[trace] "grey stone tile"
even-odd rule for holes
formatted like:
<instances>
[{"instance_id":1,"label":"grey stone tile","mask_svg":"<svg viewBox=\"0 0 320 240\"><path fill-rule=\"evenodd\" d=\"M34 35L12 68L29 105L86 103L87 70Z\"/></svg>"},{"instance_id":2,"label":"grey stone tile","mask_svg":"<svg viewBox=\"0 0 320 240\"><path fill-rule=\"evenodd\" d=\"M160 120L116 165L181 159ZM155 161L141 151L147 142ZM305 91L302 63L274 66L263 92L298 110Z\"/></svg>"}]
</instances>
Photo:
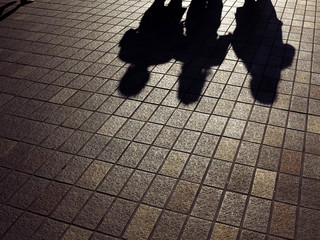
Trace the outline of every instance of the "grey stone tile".
<instances>
[{"instance_id":1,"label":"grey stone tile","mask_svg":"<svg viewBox=\"0 0 320 240\"><path fill-rule=\"evenodd\" d=\"M123 154L121 158L119 159L118 163L127 166L132 167L136 167L139 163L148 149L149 147L148 145L134 142L132 142Z\"/></svg>"},{"instance_id":2,"label":"grey stone tile","mask_svg":"<svg viewBox=\"0 0 320 240\"><path fill-rule=\"evenodd\" d=\"M214 217L218 208L219 203L222 195L222 190L210 187L203 186L198 196L197 197L194 207L191 213L192 216L195 216L203 219L212 220Z\"/></svg>"},{"instance_id":3,"label":"grey stone tile","mask_svg":"<svg viewBox=\"0 0 320 240\"><path fill-rule=\"evenodd\" d=\"M319 188L320 186L320 180L310 179L303 178L301 190L301 205L305 207L314 208L319 210L320 208L320 204L318 200L320 196Z\"/></svg>"},{"instance_id":4,"label":"grey stone tile","mask_svg":"<svg viewBox=\"0 0 320 240\"><path fill-rule=\"evenodd\" d=\"M238 226L240 225L240 223L244 209L246 196L242 194L234 193L230 192L226 192L217 220L221 222Z\"/></svg>"},{"instance_id":5,"label":"grey stone tile","mask_svg":"<svg viewBox=\"0 0 320 240\"><path fill-rule=\"evenodd\" d=\"M227 180L231 167L231 163L229 162L213 159L211 165L209 169L204 183L209 185L212 186L223 188L226 186Z\"/></svg>"},{"instance_id":6,"label":"grey stone tile","mask_svg":"<svg viewBox=\"0 0 320 240\"><path fill-rule=\"evenodd\" d=\"M261 232L266 232L269 220L271 204L271 201L259 198L251 197L250 197L244 221L244 227L253 230Z\"/></svg>"},{"instance_id":7,"label":"grey stone tile","mask_svg":"<svg viewBox=\"0 0 320 240\"><path fill-rule=\"evenodd\" d=\"M155 228L154 232L151 238L152 239L177 239L179 235L180 231L185 220L186 216L182 214L173 212L171 211L165 211L159 221Z\"/></svg>"},{"instance_id":8,"label":"grey stone tile","mask_svg":"<svg viewBox=\"0 0 320 240\"><path fill-rule=\"evenodd\" d=\"M133 212L137 205L138 204L134 202L121 199L118 198L107 213L101 224L98 229L98 230L108 234L111 234L115 236L120 236L124 228L127 224Z\"/></svg>"},{"instance_id":9,"label":"grey stone tile","mask_svg":"<svg viewBox=\"0 0 320 240\"><path fill-rule=\"evenodd\" d=\"M75 224L86 227L90 229L95 229L103 217L107 210L110 206L114 199L114 197L98 193L95 193L89 200L77 215L74 221Z\"/></svg>"},{"instance_id":10,"label":"grey stone tile","mask_svg":"<svg viewBox=\"0 0 320 240\"><path fill-rule=\"evenodd\" d=\"M145 203L162 208L165 204L171 193L176 182L176 179L172 179L174 178L159 175L158 174L152 183L143 201Z\"/></svg>"},{"instance_id":11,"label":"grey stone tile","mask_svg":"<svg viewBox=\"0 0 320 240\"><path fill-rule=\"evenodd\" d=\"M245 166L237 164L235 164L233 169L232 172L231 177L228 184L228 190L231 190L244 193L249 193L250 186L252 181L253 173L253 167Z\"/></svg>"},{"instance_id":12,"label":"grey stone tile","mask_svg":"<svg viewBox=\"0 0 320 240\"><path fill-rule=\"evenodd\" d=\"M157 172L162 164L165 160L165 159L168 154L169 150L167 149L156 147L152 146L145 155L141 161L138 167L140 169L151 172Z\"/></svg>"},{"instance_id":13,"label":"grey stone tile","mask_svg":"<svg viewBox=\"0 0 320 240\"><path fill-rule=\"evenodd\" d=\"M312 178L320 180L320 157L315 155L309 154L305 154L304 160L303 171L303 175L306 177Z\"/></svg>"},{"instance_id":14,"label":"grey stone tile","mask_svg":"<svg viewBox=\"0 0 320 240\"><path fill-rule=\"evenodd\" d=\"M118 166L117 165L109 171L108 174L104 180L100 185L98 189L100 191L110 194L115 195L119 194L119 193L129 178L134 169Z\"/></svg>"},{"instance_id":15,"label":"grey stone tile","mask_svg":"<svg viewBox=\"0 0 320 240\"><path fill-rule=\"evenodd\" d=\"M116 162L120 157L129 144L129 141L115 138L112 138L106 147L100 154L98 157L98 159L100 159L104 161L112 162Z\"/></svg>"},{"instance_id":16,"label":"grey stone tile","mask_svg":"<svg viewBox=\"0 0 320 240\"><path fill-rule=\"evenodd\" d=\"M139 201L142 197L154 177L154 174L149 173L138 170L136 170L126 184L120 194L121 197L132 200Z\"/></svg>"}]
</instances>

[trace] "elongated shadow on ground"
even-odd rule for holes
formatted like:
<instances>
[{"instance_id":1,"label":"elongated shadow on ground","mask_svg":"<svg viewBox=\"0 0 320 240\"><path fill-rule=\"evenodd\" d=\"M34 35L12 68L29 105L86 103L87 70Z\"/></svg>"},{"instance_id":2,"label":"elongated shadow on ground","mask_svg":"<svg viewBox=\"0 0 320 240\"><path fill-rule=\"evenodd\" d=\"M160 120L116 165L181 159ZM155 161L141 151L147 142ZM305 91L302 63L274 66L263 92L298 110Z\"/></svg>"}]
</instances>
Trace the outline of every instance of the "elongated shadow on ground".
<instances>
[{"instance_id":1,"label":"elongated shadow on ground","mask_svg":"<svg viewBox=\"0 0 320 240\"><path fill-rule=\"evenodd\" d=\"M257 101L266 104L271 104L277 99L277 89L280 78L281 71L292 64L295 52L295 50L291 45L283 43L282 34L282 22L278 19L274 8L270 0L259 0L256 2L252 0L247 0L243 7L238 8L236 14L236 28L233 34L232 46L236 54L244 63L251 76L250 87L252 95Z\"/></svg>"},{"instance_id":2,"label":"elongated shadow on ground","mask_svg":"<svg viewBox=\"0 0 320 240\"><path fill-rule=\"evenodd\" d=\"M182 71L179 80L178 97L184 104L189 104L197 101L201 95L205 82L212 66L217 66L221 64L226 56L227 50L231 40L230 36L226 36L218 37L217 31L221 23L221 17L223 5L221 0L193 0L191 3L187 13L185 24L186 33L180 44L182 50L176 59L183 62ZM193 47L198 48L198 52L190 59L187 50Z\"/></svg>"},{"instance_id":3,"label":"elongated shadow on ground","mask_svg":"<svg viewBox=\"0 0 320 240\"><path fill-rule=\"evenodd\" d=\"M10 2L1 7L0 8L0 21L1 21L8 17L18 10L18 9L24 5L31 3L31 1L26 1L22 3L19 4L13 8L6 12L4 11L8 8L16 3L18 1L13 1L11 2Z\"/></svg>"},{"instance_id":4,"label":"elongated shadow on ground","mask_svg":"<svg viewBox=\"0 0 320 240\"><path fill-rule=\"evenodd\" d=\"M145 13L141 20L139 27L136 29L131 29L126 32L120 42L120 49L119 58L124 61L130 64L130 65L122 79L119 88L120 92L126 96L130 96L137 95L143 88L149 79L150 75L147 67L168 62L173 58L173 51L177 45L183 33L183 28L181 23L181 19L185 9L181 8L181 0L172 0L168 6L164 6L164 1L156 0L150 8Z\"/></svg>"},{"instance_id":5,"label":"elongated shadow on ground","mask_svg":"<svg viewBox=\"0 0 320 240\"><path fill-rule=\"evenodd\" d=\"M154 65L168 62L172 59L175 59L182 63L181 75L179 77L178 97L184 104L189 104L198 100L201 94L210 67L221 64L225 57L230 41L229 36L218 38L217 31L221 23L222 1L212 0L193 0L189 8L185 22L181 23L181 19L185 11L181 6L181 0L172 0L166 8L161 1L156 0L154 4L148 9L141 20L139 28L135 30L131 29L126 32L120 43L120 49L119 58L131 64L120 82L119 91L126 96L132 96L138 94L143 88L149 79L148 67ZM199 48L196 52L189 53L189 50L195 46ZM204 58L204 61L197 61L198 57ZM184 34L184 29L185 27L186 33Z\"/></svg>"}]
</instances>

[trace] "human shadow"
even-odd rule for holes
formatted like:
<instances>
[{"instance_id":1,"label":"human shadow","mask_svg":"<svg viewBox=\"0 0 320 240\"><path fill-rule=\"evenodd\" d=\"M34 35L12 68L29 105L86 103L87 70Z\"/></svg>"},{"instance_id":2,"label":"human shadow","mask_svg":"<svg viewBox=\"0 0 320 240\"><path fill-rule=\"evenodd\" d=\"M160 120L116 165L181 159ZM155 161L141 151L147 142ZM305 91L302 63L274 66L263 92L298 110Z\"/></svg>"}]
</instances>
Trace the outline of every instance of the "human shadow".
<instances>
[{"instance_id":1,"label":"human shadow","mask_svg":"<svg viewBox=\"0 0 320 240\"><path fill-rule=\"evenodd\" d=\"M203 88L211 67L220 65L223 61L226 55L229 44L231 39L229 35L219 37L217 31L221 23L221 17L223 5L222 0L193 0L190 5L186 16L185 25L186 33L180 45L183 48L181 56L176 56L177 60L183 62L182 71L178 83L179 84L178 97L183 103L190 104L197 101L201 95ZM192 49L195 45L198 48L196 54L193 53L193 58L190 59L188 54L188 49Z\"/></svg>"},{"instance_id":2,"label":"human shadow","mask_svg":"<svg viewBox=\"0 0 320 240\"><path fill-rule=\"evenodd\" d=\"M156 0L145 13L141 20L139 27L136 29L129 29L124 35L119 44L120 47L119 58L124 61L130 64L130 65L120 82L119 89L122 94L126 96L133 96L138 94L143 89L150 77L148 69L150 66L169 62L173 57L173 50L177 45L180 38L183 33L183 28L180 22L185 10L182 6L182 0L171 0L168 6L164 6L164 1L160 0Z\"/></svg>"},{"instance_id":3,"label":"human shadow","mask_svg":"<svg viewBox=\"0 0 320 240\"><path fill-rule=\"evenodd\" d=\"M33 1L24 1L20 2L17 6L8 11L4 13L5 9L15 4L18 1L13 1L11 2L10 2L1 7L0 8L0 21L1 21L8 17L18 10L21 7L32 2Z\"/></svg>"},{"instance_id":4,"label":"human shadow","mask_svg":"<svg viewBox=\"0 0 320 240\"><path fill-rule=\"evenodd\" d=\"M236 28L233 34L232 46L236 54L243 62L251 76L250 85L250 89L253 97L259 102L265 104L271 104L277 99L277 89L280 78L281 71L292 64L295 52L294 47L288 44L284 44L282 38L282 27L283 23L278 19L274 8L270 0L259 0L256 2L253 0L246 0L245 4L241 7L237 8L236 15Z\"/></svg>"},{"instance_id":5,"label":"human shadow","mask_svg":"<svg viewBox=\"0 0 320 240\"><path fill-rule=\"evenodd\" d=\"M180 21L186 9L182 8L182 0L171 0L168 6L164 6L164 0L156 0L143 16L138 28L128 30L124 35L119 44L120 48L119 58L130 65L120 82L119 89L122 94L126 96L133 96L139 93L143 89L150 77L148 67L154 65L168 62L172 59L182 63L181 73L178 79L178 99L185 104L189 104L197 101L200 96L207 76L211 67L221 64L225 57L230 41L230 36L218 37L217 32L221 22L222 4L222 0L193 0L190 5L184 22ZM195 52L190 53L189 50L194 48L195 45L199 49ZM197 61L201 58L204 61Z\"/></svg>"}]
</instances>

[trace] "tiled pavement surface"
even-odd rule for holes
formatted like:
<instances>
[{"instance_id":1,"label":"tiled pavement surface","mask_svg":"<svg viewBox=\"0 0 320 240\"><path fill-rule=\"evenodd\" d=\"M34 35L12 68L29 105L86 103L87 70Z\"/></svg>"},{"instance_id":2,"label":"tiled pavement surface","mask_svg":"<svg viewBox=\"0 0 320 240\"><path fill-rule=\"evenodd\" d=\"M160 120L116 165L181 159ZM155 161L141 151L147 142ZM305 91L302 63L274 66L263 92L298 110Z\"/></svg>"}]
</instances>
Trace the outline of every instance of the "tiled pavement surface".
<instances>
[{"instance_id":1,"label":"tiled pavement surface","mask_svg":"<svg viewBox=\"0 0 320 240\"><path fill-rule=\"evenodd\" d=\"M165 25L171 13L168 8L145 14L152 2L148 1L102 0L39 0L22 6L9 0L0 0L0 99L0 231L1 239L263 239L320 239L320 8L317 0L278 0L258 3L254 11L241 8L243 1L224 0L217 41L215 31L219 23L209 14L210 8L193 17L189 0L182 5L190 10L183 13L185 35L180 32L179 17ZM129 29L137 29L143 16L139 33L130 31L122 38Z\"/></svg>"}]
</instances>

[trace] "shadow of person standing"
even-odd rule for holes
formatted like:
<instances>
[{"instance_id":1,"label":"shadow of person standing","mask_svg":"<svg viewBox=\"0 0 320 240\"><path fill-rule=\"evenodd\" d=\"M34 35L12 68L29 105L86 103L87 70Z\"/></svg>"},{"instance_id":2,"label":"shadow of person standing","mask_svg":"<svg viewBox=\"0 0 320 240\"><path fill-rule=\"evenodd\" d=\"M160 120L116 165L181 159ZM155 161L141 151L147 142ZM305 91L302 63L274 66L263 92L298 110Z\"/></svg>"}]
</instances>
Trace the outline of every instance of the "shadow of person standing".
<instances>
[{"instance_id":1,"label":"shadow of person standing","mask_svg":"<svg viewBox=\"0 0 320 240\"><path fill-rule=\"evenodd\" d=\"M253 0L246 0L244 6L237 8L236 15L236 28L233 34L232 46L236 54L244 63L251 76L250 85L252 96L259 102L265 104L272 104L275 100L277 96L277 89L280 78L281 71L292 64L295 52L295 50L291 45L283 43L282 36L282 27L283 23L278 19L274 8L270 0L258 0L257 2Z\"/></svg>"},{"instance_id":2,"label":"shadow of person standing","mask_svg":"<svg viewBox=\"0 0 320 240\"><path fill-rule=\"evenodd\" d=\"M15 5L17 6L4 13L4 11L7 7L8 8L16 3L17 1L10 2L6 4L1 7L0 8L0 21L1 21L8 17L18 10L21 7L27 4L34 2L33 0L21 0L20 3L21 4Z\"/></svg>"},{"instance_id":3,"label":"shadow of person standing","mask_svg":"<svg viewBox=\"0 0 320 240\"><path fill-rule=\"evenodd\" d=\"M168 6L164 6L164 0L156 0L145 13L141 20L139 27L136 29L129 29L124 35L119 44L120 48L119 58L124 61L130 64L130 65L120 82L119 89L122 94L126 96L133 96L139 93L146 84L150 77L148 69L150 66L169 62L173 57L173 50L176 46L183 33L183 28L180 22L185 9L182 8L182 0L171 0Z\"/></svg>"},{"instance_id":4,"label":"shadow of person standing","mask_svg":"<svg viewBox=\"0 0 320 240\"><path fill-rule=\"evenodd\" d=\"M181 55L177 56L177 60L183 62L182 71L179 80L179 89L178 96L181 101L186 104L190 104L197 101L200 96L211 67L220 65L223 61L226 55L228 47L230 43L230 37L226 36L218 37L217 31L221 23L221 17L223 5L221 0L193 0L188 10L185 22L185 27L186 31L185 36L182 40L180 46L182 47L183 51ZM194 48L198 48L197 52L190 52L190 55L188 49L192 49Z\"/></svg>"}]
</instances>

